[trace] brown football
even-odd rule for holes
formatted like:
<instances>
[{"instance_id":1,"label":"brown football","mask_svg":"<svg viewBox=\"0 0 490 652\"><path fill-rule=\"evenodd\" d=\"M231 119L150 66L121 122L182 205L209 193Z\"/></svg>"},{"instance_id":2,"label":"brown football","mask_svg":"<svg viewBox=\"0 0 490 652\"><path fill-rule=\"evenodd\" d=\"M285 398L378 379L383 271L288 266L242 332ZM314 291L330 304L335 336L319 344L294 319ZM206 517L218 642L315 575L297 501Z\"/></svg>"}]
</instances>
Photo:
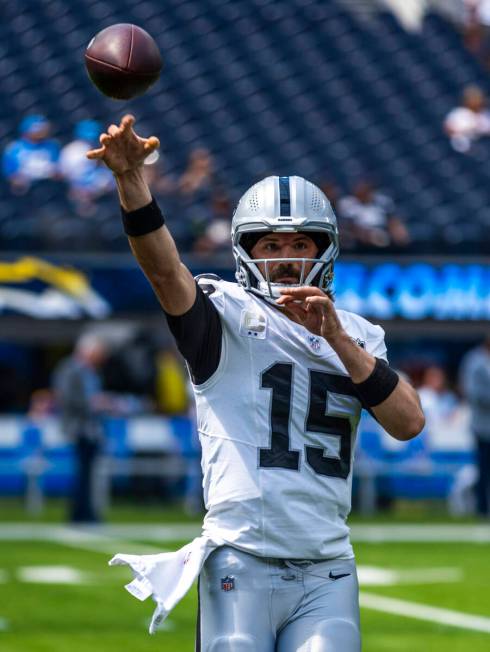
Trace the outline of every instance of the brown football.
<instances>
[{"instance_id":1,"label":"brown football","mask_svg":"<svg viewBox=\"0 0 490 652\"><path fill-rule=\"evenodd\" d=\"M121 23L113 25L100 31L90 42L85 53L85 63L89 77L96 87L105 95L115 99L126 100L142 94L158 79L162 66L162 59L156 42L144 29L132 24Z\"/></svg>"}]
</instances>

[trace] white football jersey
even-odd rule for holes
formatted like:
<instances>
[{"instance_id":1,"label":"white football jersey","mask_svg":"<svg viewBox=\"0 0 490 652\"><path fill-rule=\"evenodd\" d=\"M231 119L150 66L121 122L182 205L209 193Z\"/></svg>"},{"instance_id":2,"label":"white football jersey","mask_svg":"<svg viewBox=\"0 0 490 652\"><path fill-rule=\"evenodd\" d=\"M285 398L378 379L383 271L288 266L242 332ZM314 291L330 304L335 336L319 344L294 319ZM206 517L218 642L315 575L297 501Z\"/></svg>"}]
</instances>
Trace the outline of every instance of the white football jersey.
<instances>
[{"instance_id":1,"label":"white football jersey","mask_svg":"<svg viewBox=\"0 0 490 652\"><path fill-rule=\"evenodd\" d=\"M346 519L350 509L354 448L361 407L352 382L340 359L327 342L286 317L281 311L234 283L205 278L198 282L216 287L210 298L220 314L223 332L221 358L217 370L205 383L193 387L196 401L198 431L201 440L204 495L207 510L203 534L221 538L228 544L256 555L275 558L308 559L349 558L353 556ZM339 318L348 334L372 355L386 359L383 329L352 313L338 310Z\"/></svg>"}]
</instances>

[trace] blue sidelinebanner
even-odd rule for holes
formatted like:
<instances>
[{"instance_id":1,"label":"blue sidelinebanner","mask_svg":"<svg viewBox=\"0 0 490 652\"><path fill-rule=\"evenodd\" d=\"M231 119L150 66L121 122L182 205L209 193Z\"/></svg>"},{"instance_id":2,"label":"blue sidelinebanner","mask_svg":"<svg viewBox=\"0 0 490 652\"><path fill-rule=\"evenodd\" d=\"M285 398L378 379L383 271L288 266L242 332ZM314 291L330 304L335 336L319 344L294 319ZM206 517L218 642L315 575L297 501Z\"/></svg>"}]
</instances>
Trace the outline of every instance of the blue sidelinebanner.
<instances>
[{"instance_id":1,"label":"blue sidelinebanner","mask_svg":"<svg viewBox=\"0 0 490 652\"><path fill-rule=\"evenodd\" d=\"M459 473L466 473L473 468L474 457L468 406L461 404L449 415L430 421L420 436L408 442L400 442L387 435L380 426L367 412L363 412L360 424L354 472L357 477L379 476L380 490L384 486L391 497L448 497ZM48 495L64 495L69 491L73 477L75 458L72 444L63 434L59 420L56 416L40 416L0 415L0 495L20 495L24 493L28 476L36 477L43 492ZM137 469L134 460L153 461L150 472L164 478L166 473L163 460L171 460L174 471L184 473L185 464L178 464L178 460L189 459L198 454L194 446L193 421L185 417L168 418L158 415L145 415L131 418L106 418L104 422L105 437L103 455L106 461L111 460L112 475L123 489Z\"/></svg>"},{"instance_id":2,"label":"blue sidelinebanner","mask_svg":"<svg viewBox=\"0 0 490 652\"><path fill-rule=\"evenodd\" d=\"M371 319L386 320L395 319L449 321L485 321L490 319L490 260L453 259L379 258L359 258L340 261L335 265L335 283L336 305L340 308L353 311ZM31 257L21 257L15 260L0 261L0 314L21 315L39 319L96 319L119 315L158 312L160 308L144 275L130 257L98 257L70 259L61 262ZM188 260L192 273L214 272L226 280L234 281L234 272L230 264L219 266L210 260Z\"/></svg>"},{"instance_id":3,"label":"blue sidelinebanner","mask_svg":"<svg viewBox=\"0 0 490 652\"><path fill-rule=\"evenodd\" d=\"M413 261L408 263L383 261L368 264L361 262L349 262L339 263L336 267L336 290L338 307L361 314L366 317L386 320L398 318L413 320L490 320L490 262L481 263L454 261L437 262Z\"/></svg>"}]
</instances>

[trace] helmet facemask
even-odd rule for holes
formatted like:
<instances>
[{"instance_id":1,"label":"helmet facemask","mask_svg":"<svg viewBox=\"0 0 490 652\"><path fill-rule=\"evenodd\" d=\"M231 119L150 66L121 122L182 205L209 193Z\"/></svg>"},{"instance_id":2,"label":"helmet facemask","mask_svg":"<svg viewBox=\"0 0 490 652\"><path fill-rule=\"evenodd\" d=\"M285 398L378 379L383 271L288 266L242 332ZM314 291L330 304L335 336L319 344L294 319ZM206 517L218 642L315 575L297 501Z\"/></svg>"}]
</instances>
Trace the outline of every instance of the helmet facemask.
<instances>
[{"instance_id":1,"label":"helmet facemask","mask_svg":"<svg viewBox=\"0 0 490 652\"><path fill-rule=\"evenodd\" d=\"M243 246L238 238L238 243L234 244L233 251L237 263L236 278L245 289L274 303L277 298L281 295L280 290L287 287L316 286L328 294L333 295L332 289L334 261L338 253L338 243L331 241L320 250L316 258L284 258L280 257L270 258L251 258L250 249ZM271 281L271 268L278 263L297 263L301 262L299 283L291 283L285 284ZM316 233L302 230L297 232L310 236L314 241ZM263 231L256 233L262 237L273 231ZM263 274L258 265L263 263L264 269Z\"/></svg>"}]
</instances>

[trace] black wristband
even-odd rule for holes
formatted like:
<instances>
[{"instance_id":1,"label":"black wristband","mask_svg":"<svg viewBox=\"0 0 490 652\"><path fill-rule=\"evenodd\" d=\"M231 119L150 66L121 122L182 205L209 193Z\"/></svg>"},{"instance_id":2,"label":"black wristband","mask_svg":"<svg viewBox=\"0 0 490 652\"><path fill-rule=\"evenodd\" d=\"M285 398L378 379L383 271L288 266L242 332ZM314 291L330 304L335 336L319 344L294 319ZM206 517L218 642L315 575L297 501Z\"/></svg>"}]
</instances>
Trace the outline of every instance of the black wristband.
<instances>
[{"instance_id":1,"label":"black wristband","mask_svg":"<svg viewBox=\"0 0 490 652\"><path fill-rule=\"evenodd\" d=\"M375 407L387 399L394 390L399 381L399 377L397 373L391 369L387 363L383 359L376 358L376 363L372 372L368 378L362 382L354 384L359 396L365 407Z\"/></svg>"},{"instance_id":2,"label":"black wristband","mask_svg":"<svg viewBox=\"0 0 490 652\"><path fill-rule=\"evenodd\" d=\"M136 210L128 212L121 207L121 212L124 230L127 235L132 237L145 235L160 228L165 222L163 215L155 199L153 197L150 203Z\"/></svg>"}]
</instances>

